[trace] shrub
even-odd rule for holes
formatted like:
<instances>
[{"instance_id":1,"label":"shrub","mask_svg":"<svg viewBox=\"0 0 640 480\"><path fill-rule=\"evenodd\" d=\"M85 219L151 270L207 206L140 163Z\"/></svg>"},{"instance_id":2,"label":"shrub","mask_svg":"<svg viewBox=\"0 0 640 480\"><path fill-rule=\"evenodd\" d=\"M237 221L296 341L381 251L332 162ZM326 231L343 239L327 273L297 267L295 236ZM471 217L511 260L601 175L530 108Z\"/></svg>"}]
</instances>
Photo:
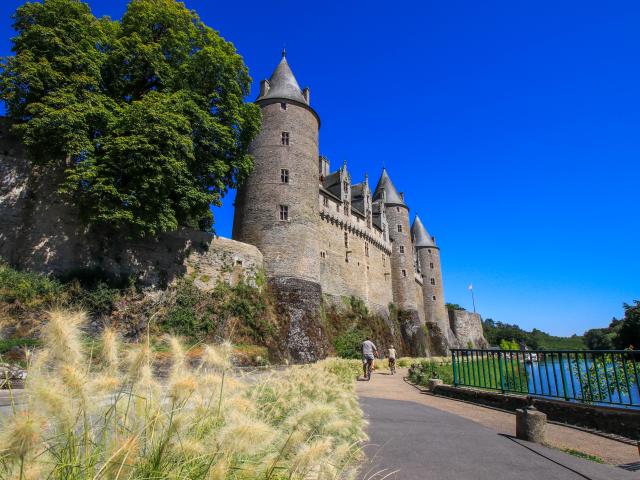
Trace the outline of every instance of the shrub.
<instances>
[{"instance_id":1,"label":"shrub","mask_svg":"<svg viewBox=\"0 0 640 480\"><path fill-rule=\"evenodd\" d=\"M356 328L352 328L335 338L333 344L337 356L346 359L357 359L362 356L361 349L361 345L367 335L366 333L361 330Z\"/></svg>"},{"instance_id":2,"label":"shrub","mask_svg":"<svg viewBox=\"0 0 640 480\"><path fill-rule=\"evenodd\" d=\"M415 383L422 385L426 385L429 378L432 378L434 374L446 384L453 384L453 369L451 363L449 362L433 360L423 360L416 364L415 368L412 368L410 374L410 380Z\"/></svg>"},{"instance_id":3,"label":"shrub","mask_svg":"<svg viewBox=\"0 0 640 480\"><path fill-rule=\"evenodd\" d=\"M13 303L17 302L28 308L36 308L49 305L57 301L64 301L65 297L64 286L58 281L41 274L25 271L19 271L10 267L4 262L0 260L0 301L5 302Z\"/></svg>"}]
</instances>

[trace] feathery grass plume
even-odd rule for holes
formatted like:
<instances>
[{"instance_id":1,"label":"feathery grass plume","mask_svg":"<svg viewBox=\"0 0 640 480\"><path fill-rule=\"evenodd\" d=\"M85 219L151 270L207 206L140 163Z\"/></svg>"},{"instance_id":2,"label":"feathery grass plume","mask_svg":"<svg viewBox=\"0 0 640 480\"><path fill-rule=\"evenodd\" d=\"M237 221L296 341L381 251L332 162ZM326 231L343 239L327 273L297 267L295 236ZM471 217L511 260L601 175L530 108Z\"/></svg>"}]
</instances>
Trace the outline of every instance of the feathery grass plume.
<instances>
[{"instance_id":1,"label":"feathery grass plume","mask_svg":"<svg viewBox=\"0 0 640 480\"><path fill-rule=\"evenodd\" d=\"M241 455L258 454L265 450L273 440L276 434L273 428L262 421L245 416L239 412L227 421L230 422L220 432L219 436L221 449L227 452Z\"/></svg>"},{"instance_id":2,"label":"feathery grass plume","mask_svg":"<svg viewBox=\"0 0 640 480\"><path fill-rule=\"evenodd\" d=\"M203 350L202 360L202 364L204 368L225 370L231 366L230 360L233 349L232 345L226 341L221 344L213 346L211 345L206 345Z\"/></svg>"},{"instance_id":3,"label":"feathery grass plume","mask_svg":"<svg viewBox=\"0 0 640 480\"><path fill-rule=\"evenodd\" d=\"M105 366L105 370L111 375L113 376L117 375L120 363L119 358L119 343L117 334L112 328L106 327L101 334L101 356Z\"/></svg>"},{"instance_id":4,"label":"feathery grass plume","mask_svg":"<svg viewBox=\"0 0 640 480\"><path fill-rule=\"evenodd\" d=\"M167 336L167 342L170 348L172 362L171 375L176 377L182 375L186 372L187 368L186 354L182 341L178 337L174 336Z\"/></svg>"},{"instance_id":5,"label":"feathery grass plume","mask_svg":"<svg viewBox=\"0 0 640 480\"><path fill-rule=\"evenodd\" d=\"M127 362L128 368L127 377L129 382L136 383L141 375L143 367L152 364L152 353L149 347L145 344L140 344L130 348L127 354Z\"/></svg>"},{"instance_id":6,"label":"feathery grass plume","mask_svg":"<svg viewBox=\"0 0 640 480\"><path fill-rule=\"evenodd\" d=\"M82 311L73 311L56 309L47 312L49 320L42 329L42 338L50 353L53 360L61 363L79 365L83 359L80 326L86 322L86 313Z\"/></svg>"},{"instance_id":7,"label":"feathery grass plume","mask_svg":"<svg viewBox=\"0 0 640 480\"><path fill-rule=\"evenodd\" d=\"M206 480L225 480L229 471L228 461L226 457L222 457L217 459L210 469L206 478Z\"/></svg>"},{"instance_id":8,"label":"feathery grass plume","mask_svg":"<svg viewBox=\"0 0 640 480\"><path fill-rule=\"evenodd\" d=\"M331 440L327 438L321 438L302 445L299 450L293 462L296 471L301 478L304 478L307 472L325 461L325 455L331 451Z\"/></svg>"},{"instance_id":9,"label":"feathery grass plume","mask_svg":"<svg viewBox=\"0 0 640 480\"><path fill-rule=\"evenodd\" d=\"M68 365L65 364L60 367L60 377L63 383L68 389L72 396L81 401L83 405L86 405L88 399L87 378L81 370L76 366L72 364Z\"/></svg>"},{"instance_id":10,"label":"feathery grass plume","mask_svg":"<svg viewBox=\"0 0 640 480\"><path fill-rule=\"evenodd\" d=\"M12 460L23 463L27 456L33 453L41 444L44 423L44 419L40 418L29 411L19 411L10 418L8 422L3 425L3 429L0 438L0 451L2 455Z\"/></svg>"},{"instance_id":11,"label":"feathery grass plume","mask_svg":"<svg viewBox=\"0 0 640 480\"><path fill-rule=\"evenodd\" d=\"M135 465L137 456L140 449L140 442L138 437L129 435L117 438L113 440L106 450L111 455L105 461L99 473L95 478L125 478L129 477Z\"/></svg>"}]
</instances>

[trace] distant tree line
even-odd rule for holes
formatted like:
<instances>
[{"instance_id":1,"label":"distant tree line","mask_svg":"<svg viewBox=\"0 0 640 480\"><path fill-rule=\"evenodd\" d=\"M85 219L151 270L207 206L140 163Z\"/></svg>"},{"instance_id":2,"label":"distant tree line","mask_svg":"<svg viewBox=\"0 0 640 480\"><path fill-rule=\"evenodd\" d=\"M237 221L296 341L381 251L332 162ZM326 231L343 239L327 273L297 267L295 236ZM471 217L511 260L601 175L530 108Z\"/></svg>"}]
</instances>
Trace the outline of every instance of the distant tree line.
<instances>
[{"instance_id":1,"label":"distant tree line","mask_svg":"<svg viewBox=\"0 0 640 480\"><path fill-rule=\"evenodd\" d=\"M640 301L634 301L634 305L624 304L625 315L622 319L613 319L607 328L597 328L588 330L583 336L574 335L570 337L554 336L538 329L527 331L517 325L500 322L489 318L483 321L483 327L484 335L490 345L497 346L504 349L513 349L524 343L530 349L553 350L565 350L582 349L599 350L640 348Z\"/></svg>"},{"instance_id":2,"label":"distant tree line","mask_svg":"<svg viewBox=\"0 0 640 480\"><path fill-rule=\"evenodd\" d=\"M548 333L535 328L531 331L526 331L517 325L500 322L489 318L483 321L483 327L484 335L490 345L496 346L513 348L524 342L528 349L556 350L585 349L585 344L582 336L574 335L570 337L553 336Z\"/></svg>"},{"instance_id":3,"label":"distant tree line","mask_svg":"<svg viewBox=\"0 0 640 480\"><path fill-rule=\"evenodd\" d=\"M624 304L624 319L619 319L613 318L608 327L591 329L584 333L584 340L587 347L592 350L625 349L640 349L640 301L635 300L633 305Z\"/></svg>"}]
</instances>

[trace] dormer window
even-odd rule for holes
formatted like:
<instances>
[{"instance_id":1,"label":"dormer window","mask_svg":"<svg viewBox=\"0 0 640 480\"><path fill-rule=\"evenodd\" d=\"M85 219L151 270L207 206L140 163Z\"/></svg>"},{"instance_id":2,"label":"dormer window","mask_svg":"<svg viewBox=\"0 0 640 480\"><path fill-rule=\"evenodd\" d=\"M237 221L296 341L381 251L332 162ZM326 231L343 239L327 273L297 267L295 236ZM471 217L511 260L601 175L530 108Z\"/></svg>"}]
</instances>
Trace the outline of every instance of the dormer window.
<instances>
[{"instance_id":1,"label":"dormer window","mask_svg":"<svg viewBox=\"0 0 640 480\"><path fill-rule=\"evenodd\" d=\"M281 144L285 146L288 146L289 144L289 132L282 132L281 137Z\"/></svg>"}]
</instances>

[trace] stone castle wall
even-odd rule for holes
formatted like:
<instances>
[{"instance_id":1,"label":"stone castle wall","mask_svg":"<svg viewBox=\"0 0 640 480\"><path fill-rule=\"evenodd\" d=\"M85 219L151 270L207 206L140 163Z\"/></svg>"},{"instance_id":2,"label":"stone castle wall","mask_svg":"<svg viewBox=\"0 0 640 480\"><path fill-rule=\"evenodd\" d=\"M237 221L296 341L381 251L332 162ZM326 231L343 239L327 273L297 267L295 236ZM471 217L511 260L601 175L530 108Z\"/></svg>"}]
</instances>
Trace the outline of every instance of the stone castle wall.
<instances>
[{"instance_id":1,"label":"stone castle wall","mask_svg":"<svg viewBox=\"0 0 640 480\"><path fill-rule=\"evenodd\" d=\"M375 228L368 228L364 219L356 214L345 215L341 203L331 199L325 205L322 193L319 197L319 216L318 235L320 251L318 258L320 266L320 282L325 299L334 298L333 303L340 305L344 297L355 296L365 301L370 311L385 317L389 315L388 305L393 301L391 282L390 244L384 241L382 232ZM345 245L345 234L347 241Z\"/></svg>"}]
</instances>

